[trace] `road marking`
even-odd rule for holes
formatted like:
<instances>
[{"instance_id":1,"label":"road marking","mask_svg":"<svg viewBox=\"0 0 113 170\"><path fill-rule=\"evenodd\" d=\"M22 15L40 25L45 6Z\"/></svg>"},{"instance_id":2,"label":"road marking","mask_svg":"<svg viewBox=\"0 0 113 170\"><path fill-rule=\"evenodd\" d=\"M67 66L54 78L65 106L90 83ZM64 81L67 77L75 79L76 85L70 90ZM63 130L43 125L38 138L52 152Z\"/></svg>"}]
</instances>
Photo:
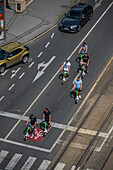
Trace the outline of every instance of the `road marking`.
<instances>
[{"instance_id":1,"label":"road marking","mask_svg":"<svg viewBox=\"0 0 113 170\"><path fill-rule=\"evenodd\" d=\"M40 53L37 57L39 58L43 53L44 52L40 52Z\"/></svg>"},{"instance_id":2,"label":"road marking","mask_svg":"<svg viewBox=\"0 0 113 170\"><path fill-rule=\"evenodd\" d=\"M16 153L10 161L6 167L5 170L13 170L13 169L16 165L22 156L23 155L19 154Z\"/></svg>"},{"instance_id":3,"label":"road marking","mask_svg":"<svg viewBox=\"0 0 113 170\"><path fill-rule=\"evenodd\" d=\"M18 142L5 139L1 138L0 137L0 141L3 142L15 145L27 148L35 150L37 150L50 153L51 151L48 149L43 148L30 145Z\"/></svg>"},{"instance_id":4,"label":"road marking","mask_svg":"<svg viewBox=\"0 0 113 170\"><path fill-rule=\"evenodd\" d=\"M29 117L27 116L20 115L18 114L10 113L2 111L0 111L0 115L2 116L9 117L15 119L24 120L22 121L27 121ZM55 128L63 129L64 131L64 129L70 131L75 132L77 129L77 127L70 126L66 125L53 122L51 122L51 126ZM95 136L97 133L98 132L94 130L90 130L85 128L80 128L78 132L79 133L90 135ZM101 132L97 135L100 137L105 137L103 138L107 137L107 133ZM37 123L39 124L42 120L41 119L37 119Z\"/></svg>"},{"instance_id":5,"label":"road marking","mask_svg":"<svg viewBox=\"0 0 113 170\"><path fill-rule=\"evenodd\" d=\"M16 84L12 84L12 85L8 90L10 91L15 85Z\"/></svg>"},{"instance_id":6,"label":"road marking","mask_svg":"<svg viewBox=\"0 0 113 170\"><path fill-rule=\"evenodd\" d=\"M36 40L40 38L52 30L56 27L57 27L57 24L55 24L55 25L46 31L39 35L35 38L34 38L31 40L25 43L24 45L29 45L27 44L31 43Z\"/></svg>"},{"instance_id":7,"label":"road marking","mask_svg":"<svg viewBox=\"0 0 113 170\"><path fill-rule=\"evenodd\" d=\"M0 103L4 98L5 96L2 96L0 99Z\"/></svg>"},{"instance_id":8,"label":"road marking","mask_svg":"<svg viewBox=\"0 0 113 170\"><path fill-rule=\"evenodd\" d=\"M37 79L43 75L45 70L51 63L56 57L57 56L53 56L49 61L50 62L45 63L45 61L39 64L38 65L38 70L42 67L44 67L40 72L39 70L38 72L34 79L32 83L34 83Z\"/></svg>"},{"instance_id":9,"label":"road marking","mask_svg":"<svg viewBox=\"0 0 113 170\"><path fill-rule=\"evenodd\" d=\"M10 70L8 68L4 73L0 74L3 76Z\"/></svg>"},{"instance_id":10,"label":"road marking","mask_svg":"<svg viewBox=\"0 0 113 170\"><path fill-rule=\"evenodd\" d=\"M39 168L37 169L40 170L46 170L51 162L52 161L46 160L44 160L41 164Z\"/></svg>"},{"instance_id":11,"label":"road marking","mask_svg":"<svg viewBox=\"0 0 113 170\"><path fill-rule=\"evenodd\" d=\"M9 152L7 151L2 150L0 153L0 165L2 162Z\"/></svg>"},{"instance_id":12,"label":"road marking","mask_svg":"<svg viewBox=\"0 0 113 170\"><path fill-rule=\"evenodd\" d=\"M29 66L30 69L34 63L33 61Z\"/></svg>"},{"instance_id":13,"label":"road marking","mask_svg":"<svg viewBox=\"0 0 113 170\"><path fill-rule=\"evenodd\" d=\"M25 74L25 72L23 72L21 76L18 78L21 79Z\"/></svg>"},{"instance_id":14,"label":"road marking","mask_svg":"<svg viewBox=\"0 0 113 170\"><path fill-rule=\"evenodd\" d=\"M71 58L80 46L85 40L93 30L100 21L104 16L113 4L113 1L104 12L101 16L96 22L90 30L86 35L81 41L71 54L68 58L68 60ZM54 79L58 74L60 72L62 65L59 69L54 75L51 79L46 85L43 89L38 95L28 108L23 115L23 116L27 114L27 113L31 108L37 101L39 98L45 91ZM83 102L80 106L79 108L72 118L69 122L68 125L70 124L75 116L79 111L89 96L95 87L97 85L94 85L88 94ZM5 138L6 140L9 136L14 130L21 121L22 120L18 120L18 121L10 131ZM59 137L56 141L55 145L50 149L53 149L54 148L60 138ZM60 136L62 136L65 132L65 131L64 129ZM97 80L99 81L98 78Z\"/></svg>"},{"instance_id":15,"label":"road marking","mask_svg":"<svg viewBox=\"0 0 113 170\"><path fill-rule=\"evenodd\" d=\"M54 170L63 170L65 166L65 164L60 162L59 162L55 168Z\"/></svg>"},{"instance_id":16,"label":"road marking","mask_svg":"<svg viewBox=\"0 0 113 170\"><path fill-rule=\"evenodd\" d=\"M22 170L29 170L32 166L34 162L35 162L37 158L33 157L30 156L27 160L24 165L21 169Z\"/></svg>"},{"instance_id":17,"label":"road marking","mask_svg":"<svg viewBox=\"0 0 113 170\"><path fill-rule=\"evenodd\" d=\"M94 10L100 6L102 2L102 0L98 1L100 2L95 1L96 4L95 5L93 9Z\"/></svg>"},{"instance_id":18,"label":"road marking","mask_svg":"<svg viewBox=\"0 0 113 170\"><path fill-rule=\"evenodd\" d=\"M45 47L46 48L49 46L50 42L48 42Z\"/></svg>"},{"instance_id":19,"label":"road marking","mask_svg":"<svg viewBox=\"0 0 113 170\"><path fill-rule=\"evenodd\" d=\"M74 148L83 149L83 150L87 149L88 145L85 145L83 142L83 144L72 142L71 141L70 147ZM58 144L64 145L65 142L69 142L68 141L60 140L59 139Z\"/></svg>"},{"instance_id":20,"label":"road marking","mask_svg":"<svg viewBox=\"0 0 113 170\"><path fill-rule=\"evenodd\" d=\"M11 79L16 76L17 72L21 69L20 67L16 70L12 70L12 74Z\"/></svg>"},{"instance_id":21,"label":"road marking","mask_svg":"<svg viewBox=\"0 0 113 170\"><path fill-rule=\"evenodd\" d=\"M56 33L52 33L51 38L53 38L55 34Z\"/></svg>"},{"instance_id":22,"label":"road marking","mask_svg":"<svg viewBox=\"0 0 113 170\"><path fill-rule=\"evenodd\" d=\"M96 147L95 150L96 152L100 152L105 143L113 130L113 126L112 126L106 137L102 143L100 147Z\"/></svg>"}]
</instances>

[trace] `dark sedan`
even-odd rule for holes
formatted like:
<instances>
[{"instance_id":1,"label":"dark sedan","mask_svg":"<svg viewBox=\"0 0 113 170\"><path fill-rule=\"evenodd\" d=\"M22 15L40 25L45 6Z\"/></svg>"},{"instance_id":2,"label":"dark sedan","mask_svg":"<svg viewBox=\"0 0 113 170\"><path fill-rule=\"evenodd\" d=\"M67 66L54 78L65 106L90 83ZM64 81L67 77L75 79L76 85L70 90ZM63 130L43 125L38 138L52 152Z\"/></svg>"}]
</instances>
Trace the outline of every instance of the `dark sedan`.
<instances>
[{"instance_id":1,"label":"dark sedan","mask_svg":"<svg viewBox=\"0 0 113 170\"><path fill-rule=\"evenodd\" d=\"M89 21L87 20L91 20L93 15L93 9L90 5L86 4L84 4L80 3L71 8L70 10L66 15L65 13L65 17L62 20L59 26L59 30L67 32L75 32L80 31L81 27L82 27Z\"/></svg>"}]
</instances>

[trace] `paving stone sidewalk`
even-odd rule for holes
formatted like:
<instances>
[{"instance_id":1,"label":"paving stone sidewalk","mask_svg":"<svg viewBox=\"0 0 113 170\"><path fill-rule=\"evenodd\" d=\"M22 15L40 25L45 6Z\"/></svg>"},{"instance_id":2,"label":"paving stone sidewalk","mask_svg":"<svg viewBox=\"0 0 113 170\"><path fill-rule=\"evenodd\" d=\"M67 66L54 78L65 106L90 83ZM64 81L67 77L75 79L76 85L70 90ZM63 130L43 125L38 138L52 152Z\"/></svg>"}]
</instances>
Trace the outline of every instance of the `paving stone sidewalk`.
<instances>
[{"instance_id":1,"label":"paving stone sidewalk","mask_svg":"<svg viewBox=\"0 0 113 170\"><path fill-rule=\"evenodd\" d=\"M5 10L6 25L8 30L7 32L6 30L6 40L1 42L0 41L0 45L2 45L15 40L25 43L30 40L44 32L54 26L59 16L70 7L70 5L76 2L78 0L45 0L47 1L39 0L34 0L27 8L25 12L21 14L22 13L16 13L15 10L15 6L10 4L10 6L12 10L8 9Z\"/></svg>"}]
</instances>

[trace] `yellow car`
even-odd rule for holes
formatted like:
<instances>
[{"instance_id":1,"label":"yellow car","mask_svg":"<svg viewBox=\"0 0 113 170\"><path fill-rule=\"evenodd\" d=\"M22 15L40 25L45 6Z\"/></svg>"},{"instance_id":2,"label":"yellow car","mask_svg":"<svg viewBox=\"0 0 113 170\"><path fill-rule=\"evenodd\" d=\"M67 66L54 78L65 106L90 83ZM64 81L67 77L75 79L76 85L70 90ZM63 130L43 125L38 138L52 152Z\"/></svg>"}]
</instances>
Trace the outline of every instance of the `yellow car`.
<instances>
[{"instance_id":1,"label":"yellow car","mask_svg":"<svg viewBox=\"0 0 113 170\"><path fill-rule=\"evenodd\" d=\"M19 42L13 42L11 43L10 43L0 47L0 73L3 73L7 67L8 67L15 64L16 63L21 62L21 60L23 64L24 62L24 64L28 62L29 58L29 48L21 43Z\"/></svg>"}]
</instances>

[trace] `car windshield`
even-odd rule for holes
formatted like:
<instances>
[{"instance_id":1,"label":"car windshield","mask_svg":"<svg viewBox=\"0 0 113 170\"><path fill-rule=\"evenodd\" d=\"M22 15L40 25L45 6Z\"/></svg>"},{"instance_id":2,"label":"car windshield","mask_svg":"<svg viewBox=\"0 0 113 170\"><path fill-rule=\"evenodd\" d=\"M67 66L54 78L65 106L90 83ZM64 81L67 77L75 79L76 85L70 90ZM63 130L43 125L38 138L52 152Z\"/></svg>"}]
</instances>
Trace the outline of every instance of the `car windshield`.
<instances>
[{"instance_id":1,"label":"car windshield","mask_svg":"<svg viewBox=\"0 0 113 170\"><path fill-rule=\"evenodd\" d=\"M0 48L0 60L3 60L7 58L8 54L9 53L5 51Z\"/></svg>"},{"instance_id":2,"label":"car windshield","mask_svg":"<svg viewBox=\"0 0 113 170\"><path fill-rule=\"evenodd\" d=\"M65 15L70 18L79 19L81 15L81 13L76 11L70 11Z\"/></svg>"}]
</instances>

